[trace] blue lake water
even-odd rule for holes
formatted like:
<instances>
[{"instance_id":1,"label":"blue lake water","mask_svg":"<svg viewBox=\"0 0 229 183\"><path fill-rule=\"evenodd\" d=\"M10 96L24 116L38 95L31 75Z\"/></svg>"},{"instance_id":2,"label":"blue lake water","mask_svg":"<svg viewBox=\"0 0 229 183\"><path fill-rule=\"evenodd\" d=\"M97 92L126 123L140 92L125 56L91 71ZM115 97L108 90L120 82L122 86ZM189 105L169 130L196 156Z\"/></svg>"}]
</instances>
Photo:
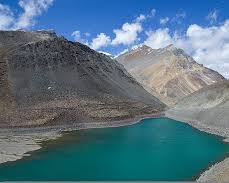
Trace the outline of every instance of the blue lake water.
<instances>
[{"instance_id":1,"label":"blue lake water","mask_svg":"<svg viewBox=\"0 0 229 183\"><path fill-rule=\"evenodd\" d=\"M44 144L42 149L34 152L30 156L14 162L10 162L0 165L0 180L81 180L174 180L193 180L204 170L210 165L224 158L229 152L229 144L222 141L222 139L216 136L201 132L184 123L166 118L158 118L156 119L145 119L140 123L130 126L114 128L92 129L82 130L67 134L61 138Z\"/></svg>"}]
</instances>

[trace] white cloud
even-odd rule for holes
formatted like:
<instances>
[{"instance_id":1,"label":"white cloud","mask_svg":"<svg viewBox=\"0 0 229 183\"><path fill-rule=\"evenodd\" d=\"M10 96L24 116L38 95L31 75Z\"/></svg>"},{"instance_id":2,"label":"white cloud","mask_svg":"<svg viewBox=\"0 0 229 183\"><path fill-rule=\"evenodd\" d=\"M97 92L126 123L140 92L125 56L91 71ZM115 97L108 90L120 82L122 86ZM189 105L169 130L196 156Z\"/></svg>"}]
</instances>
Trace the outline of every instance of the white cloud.
<instances>
[{"instance_id":1,"label":"white cloud","mask_svg":"<svg viewBox=\"0 0 229 183\"><path fill-rule=\"evenodd\" d=\"M134 19L132 23L124 23L120 29L114 29L113 32L115 35L114 39L112 41L110 37L111 36L108 36L103 33L98 34L96 38L92 39L92 41L90 45L91 48L96 49L110 45L115 46L122 44L125 45L130 45L136 41L141 39L138 36L139 33L142 32L142 22L148 18L148 15L146 16L142 14L141 14L135 19Z\"/></svg>"},{"instance_id":2,"label":"white cloud","mask_svg":"<svg viewBox=\"0 0 229 183\"><path fill-rule=\"evenodd\" d=\"M75 30L77 31L72 32L71 36L73 37L74 41L76 41L82 43L86 45L89 45L89 43L87 39L83 37L89 37L90 35L90 34L86 32L87 33L80 34L82 33L78 30Z\"/></svg>"},{"instance_id":3,"label":"white cloud","mask_svg":"<svg viewBox=\"0 0 229 183\"><path fill-rule=\"evenodd\" d=\"M113 32L115 35L114 39L112 41L110 37L111 36L107 36L103 33L100 33L97 37L93 39L91 44L89 45L94 49L99 49L100 47L104 47L109 45L116 46L121 44L129 46L130 45L140 40L139 35L139 33L141 33L143 29L142 26L142 22L148 18L155 16L156 10L154 9L152 9L150 14L147 15L141 14L135 19L130 23L128 22L124 23L120 29L114 29Z\"/></svg>"},{"instance_id":4,"label":"white cloud","mask_svg":"<svg viewBox=\"0 0 229 183\"><path fill-rule=\"evenodd\" d=\"M88 32L86 32L83 34L87 37L90 37L92 35Z\"/></svg>"},{"instance_id":5,"label":"white cloud","mask_svg":"<svg viewBox=\"0 0 229 183\"><path fill-rule=\"evenodd\" d=\"M213 10L215 11L211 11L207 16L206 19L210 21L211 24L215 23L217 21L218 15L218 11L217 10Z\"/></svg>"},{"instance_id":6,"label":"white cloud","mask_svg":"<svg viewBox=\"0 0 229 183\"><path fill-rule=\"evenodd\" d=\"M163 18L160 18L160 24L165 25L167 22L168 24L169 18L167 17Z\"/></svg>"},{"instance_id":7,"label":"white cloud","mask_svg":"<svg viewBox=\"0 0 229 183\"><path fill-rule=\"evenodd\" d=\"M35 18L40 15L50 7L48 6L51 6L53 2L53 0L19 0L18 5L23 9L22 13L21 13L16 16L15 15L10 8L11 7L5 6L7 5L0 4L0 29L27 29L34 25L35 25Z\"/></svg>"},{"instance_id":8,"label":"white cloud","mask_svg":"<svg viewBox=\"0 0 229 183\"><path fill-rule=\"evenodd\" d=\"M160 48L172 43L177 47L184 49L187 53L194 57L195 60L203 64L208 67L217 71L224 75L225 77L229 78L229 20L226 20L222 25L218 26L203 27L196 24L190 25L187 30L185 34L180 36L175 33L171 34L168 28L162 29L158 29L154 31L147 32L148 37L144 43L154 48Z\"/></svg>"},{"instance_id":9,"label":"white cloud","mask_svg":"<svg viewBox=\"0 0 229 183\"><path fill-rule=\"evenodd\" d=\"M142 26L140 22L136 22L134 23L127 23L123 24L123 25L121 29L114 29L113 32L114 32L116 36L115 37L112 41L111 44L113 45L117 45L121 44L125 45L129 45L133 43L140 38L138 38L138 33L142 32Z\"/></svg>"},{"instance_id":10,"label":"white cloud","mask_svg":"<svg viewBox=\"0 0 229 183\"><path fill-rule=\"evenodd\" d=\"M169 33L169 29L167 28L163 29L158 29L154 31L150 31L146 32L146 33L148 37L144 43L145 44L153 48L154 49L156 49L164 47L172 43L173 41L173 40Z\"/></svg>"},{"instance_id":11,"label":"white cloud","mask_svg":"<svg viewBox=\"0 0 229 183\"><path fill-rule=\"evenodd\" d=\"M195 59L207 66L218 71L224 75L224 76L229 77L229 71L228 67L229 63L229 20L227 20L223 25L217 26L208 27L204 28L195 24L190 26L189 27L187 31L187 39L188 43L193 50L192 49L192 54Z\"/></svg>"},{"instance_id":12,"label":"white cloud","mask_svg":"<svg viewBox=\"0 0 229 183\"><path fill-rule=\"evenodd\" d=\"M14 20L14 16L13 13L8 6L1 4L0 5L0 29L4 30L5 29L9 29L9 28L12 24Z\"/></svg>"},{"instance_id":13,"label":"white cloud","mask_svg":"<svg viewBox=\"0 0 229 183\"><path fill-rule=\"evenodd\" d=\"M52 5L53 1L54 0L20 0L19 3L19 5L24 11L19 17L16 23L15 28L27 28L33 26L35 23L34 17L41 15L44 11L46 11L50 5Z\"/></svg>"},{"instance_id":14,"label":"white cloud","mask_svg":"<svg viewBox=\"0 0 229 183\"><path fill-rule=\"evenodd\" d=\"M96 38L92 39L92 41L90 45L92 49L98 49L102 47L104 47L110 44L111 40L110 37L103 33L99 33L101 34L98 34Z\"/></svg>"},{"instance_id":15,"label":"white cloud","mask_svg":"<svg viewBox=\"0 0 229 183\"><path fill-rule=\"evenodd\" d=\"M121 29L114 29L113 31L115 35L115 37L112 41L111 44L114 46L121 44L126 45L128 46L132 44L138 40L140 40L139 36L138 38L139 33L141 33L143 29L142 26L142 21L146 20L146 18L149 18L149 15L146 16L142 14L140 14L132 23L128 23L128 22L123 24ZM150 16L155 15L156 10L152 10Z\"/></svg>"},{"instance_id":16,"label":"white cloud","mask_svg":"<svg viewBox=\"0 0 229 183\"><path fill-rule=\"evenodd\" d=\"M136 18L136 22L140 22L146 19L145 15L141 14Z\"/></svg>"},{"instance_id":17,"label":"white cloud","mask_svg":"<svg viewBox=\"0 0 229 183\"><path fill-rule=\"evenodd\" d=\"M71 35L73 36L73 37L75 41L77 41L81 39L81 34L79 30L74 31Z\"/></svg>"}]
</instances>

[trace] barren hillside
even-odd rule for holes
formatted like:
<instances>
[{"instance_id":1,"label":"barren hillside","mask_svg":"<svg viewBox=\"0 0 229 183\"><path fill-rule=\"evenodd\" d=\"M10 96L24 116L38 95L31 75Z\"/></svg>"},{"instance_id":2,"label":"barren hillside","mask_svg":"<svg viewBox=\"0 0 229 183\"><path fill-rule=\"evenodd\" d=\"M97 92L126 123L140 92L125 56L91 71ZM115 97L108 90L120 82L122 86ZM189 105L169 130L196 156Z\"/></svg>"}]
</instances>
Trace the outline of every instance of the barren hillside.
<instances>
[{"instance_id":1,"label":"barren hillside","mask_svg":"<svg viewBox=\"0 0 229 183\"><path fill-rule=\"evenodd\" d=\"M0 61L1 66L0 75L0 81L1 85L0 92L0 107L1 111L0 122L0 127L35 126L53 125L64 124L73 124L81 122L107 122L115 120L129 119L141 115L157 113L164 110L165 105L156 98L150 94L129 75L122 65L105 55L97 52L82 44L69 41L62 37L58 37L53 31L35 31L31 32L19 31L0 31Z\"/></svg>"}]
</instances>

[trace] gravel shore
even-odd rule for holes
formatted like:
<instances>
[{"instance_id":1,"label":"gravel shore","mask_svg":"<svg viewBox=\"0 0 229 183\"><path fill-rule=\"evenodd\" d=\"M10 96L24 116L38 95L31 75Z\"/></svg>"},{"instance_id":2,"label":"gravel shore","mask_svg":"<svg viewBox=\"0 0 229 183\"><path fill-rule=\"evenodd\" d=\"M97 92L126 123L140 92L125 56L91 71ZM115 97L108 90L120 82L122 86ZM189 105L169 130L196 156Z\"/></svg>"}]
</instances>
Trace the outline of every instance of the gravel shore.
<instances>
[{"instance_id":1,"label":"gravel shore","mask_svg":"<svg viewBox=\"0 0 229 183\"><path fill-rule=\"evenodd\" d=\"M56 138L61 136L61 134L54 132L47 132L43 133L39 132L29 133L23 135L20 133L7 133L5 132L4 134L0 134L0 164L3 163L10 161L15 161L24 157L24 156L28 156L31 154L27 153L33 151L40 149L41 148L40 143L47 140L56 139Z\"/></svg>"}]
</instances>

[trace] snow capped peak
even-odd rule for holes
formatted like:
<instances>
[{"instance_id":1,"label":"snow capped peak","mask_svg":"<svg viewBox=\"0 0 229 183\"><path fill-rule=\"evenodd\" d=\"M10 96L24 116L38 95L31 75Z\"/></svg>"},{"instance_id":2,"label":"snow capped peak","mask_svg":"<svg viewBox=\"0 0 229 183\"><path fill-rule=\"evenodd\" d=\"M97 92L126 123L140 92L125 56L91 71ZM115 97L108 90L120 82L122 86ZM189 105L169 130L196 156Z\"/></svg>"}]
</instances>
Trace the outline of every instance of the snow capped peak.
<instances>
[{"instance_id":1,"label":"snow capped peak","mask_svg":"<svg viewBox=\"0 0 229 183\"><path fill-rule=\"evenodd\" d=\"M151 51L152 49L152 48L144 44L141 44L133 46L131 50L147 50Z\"/></svg>"},{"instance_id":2,"label":"snow capped peak","mask_svg":"<svg viewBox=\"0 0 229 183\"><path fill-rule=\"evenodd\" d=\"M171 44L163 48L156 49L152 49L152 48L144 44L134 45L131 49L126 49L122 52L116 56L114 57L116 58L123 55L124 56L130 56L137 55L139 56L148 55L152 53L159 54L161 54L168 51L171 52L176 55L182 55L187 56L183 50L175 47L173 44Z\"/></svg>"},{"instance_id":3,"label":"snow capped peak","mask_svg":"<svg viewBox=\"0 0 229 183\"><path fill-rule=\"evenodd\" d=\"M133 46L131 50L130 49L129 54L133 54L138 52L144 55L150 54L153 50L154 51L154 49L152 49L152 48L148 46L143 44L141 44Z\"/></svg>"},{"instance_id":4,"label":"snow capped peak","mask_svg":"<svg viewBox=\"0 0 229 183\"><path fill-rule=\"evenodd\" d=\"M133 50L139 49L143 47L143 44L138 44L140 45L135 45L130 49Z\"/></svg>"},{"instance_id":5,"label":"snow capped peak","mask_svg":"<svg viewBox=\"0 0 229 183\"><path fill-rule=\"evenodd\" d=\"M116 56L114 57L116 58L122 56L132 56L136 55L134 56L141 55L147 55L155 51L155 50L148 46L143 44L141 44L133 46L131 49L126 49L122 52Z\"/></svg>"}]
</instances>

